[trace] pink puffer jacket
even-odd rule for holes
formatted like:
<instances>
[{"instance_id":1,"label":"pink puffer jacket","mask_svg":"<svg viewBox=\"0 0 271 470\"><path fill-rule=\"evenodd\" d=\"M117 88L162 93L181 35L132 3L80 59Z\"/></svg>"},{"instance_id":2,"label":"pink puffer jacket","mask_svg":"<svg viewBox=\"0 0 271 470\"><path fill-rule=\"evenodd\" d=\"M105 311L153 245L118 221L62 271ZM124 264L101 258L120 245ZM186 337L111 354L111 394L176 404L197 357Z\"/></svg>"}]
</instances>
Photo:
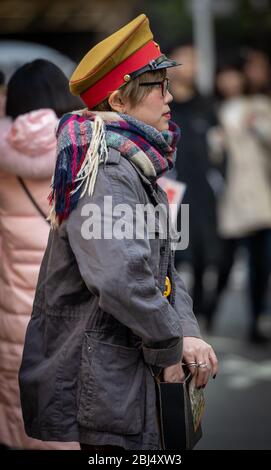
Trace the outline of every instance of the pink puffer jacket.
<instances>
[{"instance_id":1,"label":"pink puffer jacket","mask_svg":"<svg viewBox=\"0 0 271 470\"><path fill-rule=\"evenodd\" d=\"M79 449L78 444L48 443L29 438L25 435L20 405L18 382L18 370L20 365L26 328L29 320L41 261L47 242L49 226L39 213L23 190L17 178L20 176L44 213L48 214L48 204L47 197L50 191L50 183L54 167L56 152L55 130L57 123L57 118L53 110L39 110L20 116L13 122L6 118L0 119L0 286L0 443L16 448L31 449Z\"/></svg>"}]
</instances>

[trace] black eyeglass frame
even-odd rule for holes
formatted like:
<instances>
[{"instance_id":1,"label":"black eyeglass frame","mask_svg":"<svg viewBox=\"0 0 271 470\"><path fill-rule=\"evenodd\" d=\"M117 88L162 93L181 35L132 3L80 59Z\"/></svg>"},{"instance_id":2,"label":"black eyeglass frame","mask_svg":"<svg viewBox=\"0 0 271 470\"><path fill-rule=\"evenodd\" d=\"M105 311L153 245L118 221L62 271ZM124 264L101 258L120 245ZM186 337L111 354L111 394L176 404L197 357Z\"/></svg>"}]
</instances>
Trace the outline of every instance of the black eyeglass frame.
<instances>
[{"instance_id":1,"label":"black eyeglass frame","mask_svg":"<svg viewBox=\"0 0 271 470\"><path fill-rule=\"evenodd\" d=\"M167 92L169 89L169 85L170 81L168 77L165 77L165 79L161 81L149 82L145 82L139 83L139 86L149 86L160 85L161 89L162 97L165 97Z\"/></svg>"}]
</instances>

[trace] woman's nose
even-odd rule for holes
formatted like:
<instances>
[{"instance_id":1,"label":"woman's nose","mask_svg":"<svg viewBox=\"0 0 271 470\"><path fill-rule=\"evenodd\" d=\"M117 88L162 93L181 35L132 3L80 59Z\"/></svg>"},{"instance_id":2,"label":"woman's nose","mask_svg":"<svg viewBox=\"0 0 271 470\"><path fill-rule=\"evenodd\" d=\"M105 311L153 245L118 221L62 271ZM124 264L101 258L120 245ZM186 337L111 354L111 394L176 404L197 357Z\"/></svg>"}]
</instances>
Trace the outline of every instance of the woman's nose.
<instances>
[{"instance_id":1,"label":"woman's nose","mask_svg":"<svg viewBox=\"0 0 271 470\"><path fill-rule=\"evenodd\" d=\"M169 91L168 89L165 97L165 103L167 104L172 102L173 100L173 96Z\"/></svg>"}]
</instances>

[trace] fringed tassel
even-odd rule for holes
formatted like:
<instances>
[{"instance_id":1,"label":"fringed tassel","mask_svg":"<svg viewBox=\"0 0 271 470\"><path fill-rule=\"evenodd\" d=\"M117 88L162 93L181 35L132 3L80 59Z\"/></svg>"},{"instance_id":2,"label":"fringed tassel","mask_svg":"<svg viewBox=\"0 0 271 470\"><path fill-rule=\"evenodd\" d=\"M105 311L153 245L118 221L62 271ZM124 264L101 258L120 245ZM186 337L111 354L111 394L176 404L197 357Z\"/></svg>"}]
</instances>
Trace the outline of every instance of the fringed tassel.
<instances>
[{"instance_id":1,"label":"fringed tassel","mask_svg":"<svg viewBox=\"0 0 271 470\"><path fill-rule=\"evenodd\" d=\"M61 223L68 216L70 212L76 205L79 199L85 195L88 190L88 195L92 195L94 191L98 170L99 164L107 161L108 155L105 134L104 123L101 117L97 115L92 125L92 135L90 144L84 159L75 179L72 182L72 175L70 171L60 165L56 169L52 185L52 191L49 197L51 208L48 219L53 229L57 228ZM68 149L66 148L63 155L59 159L59 163L62 159L72 159L72 153L67 155ZM81 186L84 186L83 191L80 193ZM71 190L72 187L76 189Z\"/></svg>"},{"instance_id":2,"label":"fringed tassel","mask_svg":"<svg viewBox=\"0 0 271 470\"><path fill-rule=\"evenodd\" d=\"M49 204L51 207L49 214L46 220L50 223L51 228L54 229L58 228L59 224L58 222L58 218L56 214L55 201L54 181L54 174L51 181L51 184L52 190L50 193L48 197Z\"/></svg>"},{"instance_id":3,"label":"fringed tassel","mask_svg":"<svg viewBox=\"0 0 271 470\"><path fill-rule=\"evenodd\" d=\"M80 197L83 197L87 191L89 196L93 194L97 177L99 164L107 161L108 156L108 152L106 143L105 134L104 124L102 118L97 115L93 123L93 132L91 141L87 152L84 160L74 182L75 184L79 183L77 187L71 192L72 195L76 193L83 185L85 185Z\"/></svg>"},{"instance_id":4,"label":"fringed tassel","mask_svg":"<svg viewBox=\"0 0 271 470\"><path fill-rule=\"evenodd\" d=\"M55 207L54 203L53 203L47 219L50 222L51 228L55 230L56 229L59 227L59 223L58 218L56 214Z\"/></svg>"}]
</instances>

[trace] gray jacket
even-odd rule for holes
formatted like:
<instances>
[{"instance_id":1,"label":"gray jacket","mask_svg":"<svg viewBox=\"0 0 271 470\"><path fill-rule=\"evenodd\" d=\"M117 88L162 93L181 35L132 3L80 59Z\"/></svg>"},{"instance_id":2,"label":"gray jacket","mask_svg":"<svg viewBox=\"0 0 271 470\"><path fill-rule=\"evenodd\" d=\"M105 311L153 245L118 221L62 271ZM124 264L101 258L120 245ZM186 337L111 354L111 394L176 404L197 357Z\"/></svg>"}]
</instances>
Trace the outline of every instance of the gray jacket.
<instances>
[{"instance_id":1,"label":"gray jacket","mask_svg":"<svg viewBox=\"0 0 271 470\"><path fill-rule=\"evenodd\" d=\"M155 385L148 366L152 365L157 372L182 360L182 335L200 337L199 329L192 311L191 301L175 269L172 274L175 291L174 305L164 296L159 288L159 267L163 262L164 251L158 238L152 239L84 239L81 234L81 225L87 218L80 213L87 202L95 203L100 209L103 218L104 196L112 195L113 206L124 203L129 204L135 212L135 204L153 203L143 176L118 152L110 150L107 165L100 165L94 193L91 198L87 195L80 199L77 207L57 230L51 230L47 247L41 267L31 319L28 326L19 377L22 407L26 431L29 436L42 440L76 441L99 445L109 444L130 449L160 449L159 433L156 415ZM165 203L165 194L160 188L155 196Z\"/></svg>"}]
</instances>

